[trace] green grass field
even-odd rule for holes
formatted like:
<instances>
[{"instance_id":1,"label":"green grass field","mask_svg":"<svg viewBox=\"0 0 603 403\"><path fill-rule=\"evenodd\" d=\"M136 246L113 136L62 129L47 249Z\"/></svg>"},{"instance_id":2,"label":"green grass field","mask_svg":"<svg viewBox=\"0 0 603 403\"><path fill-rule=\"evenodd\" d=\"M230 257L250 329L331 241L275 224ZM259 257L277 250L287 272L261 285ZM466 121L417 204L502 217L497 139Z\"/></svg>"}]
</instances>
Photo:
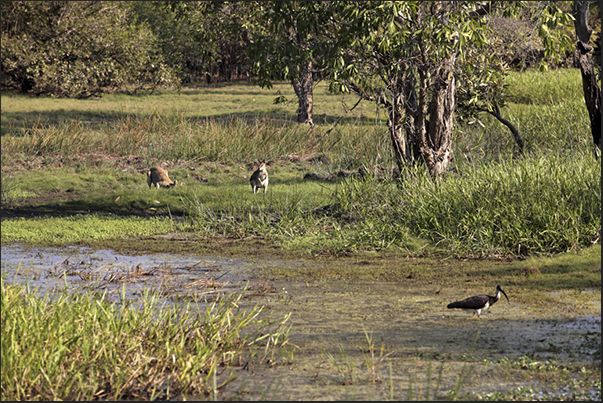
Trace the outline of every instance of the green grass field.
<instances>
[{"instance_id":1,"label":"green grass field","mask_svg":"<svg viewBox=\"0 0 603 403\"><path fill-rule=\"evenodd\" d=\"M360 250L400 249L409 253L425 253L425 241L436 246L437 251L459 255L519 255L577 250L598 241L600 234L600 162L594 158L578 70L557 70L547 73L532 72L511 74L508 81L511 102L502 115L516 124L529 152L524 159L513 160L513 140L505 127L488 116L481 116L482 124L457 125L453 168L457 171L434 183L419 167L409 170L398 183L388 181L394 167L383 112L365 102L349 113L344 112L355 102L354 96L329 95L323 82L315 89L316 123L314 130L294 123L295 102L292 90L284 83L266 91L245 83L138 96L107 95L100 99L80 101L5 95L2 104L2 198L4 207L26 205L44 213L81 213L91 211L124 215L173 214L186 217L187 224L200 230L205 236L260 237L284 247L318 253L345 253ZM181 187L167 191L149 191L145 183L145 168L160 163L168 166L171 177L180 181ZM247 180L259 159L271 160L269 193L253 196ZM304 181L305 174L326 175L344 170L369 172L362 180ZM17 221L3 220L2 242L27 240ZM290 103L275 105L271 102L278 93L289 97ZM345 116L340 124L333 126L338 116ZM97 238L91 231L89 240Z\"/></svg>"}]
</instances>

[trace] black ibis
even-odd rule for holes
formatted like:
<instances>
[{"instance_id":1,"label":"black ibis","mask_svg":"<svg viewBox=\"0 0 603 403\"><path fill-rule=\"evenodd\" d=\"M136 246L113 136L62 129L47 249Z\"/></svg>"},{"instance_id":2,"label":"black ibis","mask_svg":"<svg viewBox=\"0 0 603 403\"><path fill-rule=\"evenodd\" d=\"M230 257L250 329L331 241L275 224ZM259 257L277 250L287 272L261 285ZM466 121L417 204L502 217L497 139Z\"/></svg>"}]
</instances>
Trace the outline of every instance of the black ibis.
<instances>
[{"instance_id":1,"label":"black ibis","mask_svg":"<svg viewBox=\"0 0 603 403\"><path fill-rule=\"evenodd\" d=\"M487 309L495 303L500 299L500 293L502 292L506 297L508 302L510 302L508 297L503 289L500 285L497 285L496 290L495 296L481 295L470 297L460 301L456 301L449 304L447 306L448 309L457 308L467 310L474 310L474 315L477 314L478 318L481 317L481 311Z\"/></svg>"}]
</instances>

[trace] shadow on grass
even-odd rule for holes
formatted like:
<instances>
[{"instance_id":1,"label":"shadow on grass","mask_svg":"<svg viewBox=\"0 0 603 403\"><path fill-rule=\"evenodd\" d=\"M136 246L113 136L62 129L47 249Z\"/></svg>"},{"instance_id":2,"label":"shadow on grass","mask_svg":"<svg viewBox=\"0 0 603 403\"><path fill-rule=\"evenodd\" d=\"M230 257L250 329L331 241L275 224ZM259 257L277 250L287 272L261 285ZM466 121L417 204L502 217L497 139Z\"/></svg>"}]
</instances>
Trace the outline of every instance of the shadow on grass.
<instances>
[{"instance_id":1,"label":"shadow on grass","mask_svg":"<svg viewBox=\"0 0 603 403\"><path fill-rule=\"evenodd\" d=\"M67 217L82 214L106 214L122 216L138 216L142 217L163 216L173 215L174 216L182 216L186 212L184 208L176 206L167 207L165 203L158 205L146 202L138 199L123 203L115 202L116 196L105 196L96 198L67 200L55 202L36 204L26 204L8 207L3 207L0 211L0 217L4 218L25 217L29 218L34 217Z\"/></svg>"}]
</instances>

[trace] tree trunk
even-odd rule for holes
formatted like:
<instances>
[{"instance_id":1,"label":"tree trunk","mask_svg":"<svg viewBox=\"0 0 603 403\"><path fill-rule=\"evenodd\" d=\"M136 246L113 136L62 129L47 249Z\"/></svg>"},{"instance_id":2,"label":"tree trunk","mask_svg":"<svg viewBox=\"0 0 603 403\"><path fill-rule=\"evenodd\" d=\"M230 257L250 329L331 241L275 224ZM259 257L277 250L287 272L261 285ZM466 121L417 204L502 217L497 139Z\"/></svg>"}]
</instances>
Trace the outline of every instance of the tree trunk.
<instances>
[{"instance_id":1,"label":"tree trunk","mask_svg":"<svg viewBox=\"0 0 603 403\"><path fill-rule=\"evenodd\" d=\"M573 9L575 29L577 38L578 62L581 72L585 102L588 110L591 124L591 130L594 143L596 147L596 157L601 151L601 90L597 82L596 77L595 66L592 55L593 48L589 45L592 30L588 26L588 1L574 1L574 5Z\"/></svg>"},{"instance_id":2,"label":"tree trunk","mask_svg":"<svg viewBox=\"0 0 603 403\"><path fill-rule=\"evenodd\" d=\"M298 99L297 122L303 124L313 125L313 87L312 66L312 62L308 61L305 65L301 66L300 74L298 78L292 80L293 87Z\"/></svg>"},{"instance_id":3,"label":"tree trunk","mask_svg":"<svg viewBox=\"0 0 603 403\"><path fill-rule=\"evenodd\" d=\"M400 171L404 165L412 164L421 160L425 163L431 175L437 177L447 170L449 164L453 157L452 148L452 136L454 125L454 111L456 107L456 84L452 70L454 63L454 57L441 63L439 67L431 71L427 68L418 71L419 82L417 87L415 76L411 73L402 78L403 88L398 92L402 92L403 105L397 105L395 101L388 105L389 110L388 125L396 162ZM394 101L398 96L394 95Z\"/></svg>"},{"instance_id":4,"label":"tree trunk","mask_svg":"<svg viewBox=\"0 0 603 403\"><path fill-rule=\"evenodd\" d=\"M456 105L456 84L452 70L454 63L454 58L440 62L439 67L431 70L426 62L418 72L419 79L417 96L414 83L414 78L410 77L405 78L404 105L406 112L406 143L399 142L399 148L405 147L405 157L407 161L422 159L433 177L437 177L447 170L452 157L452 136L454 125L454 112Z\"/></svg>"},{"instance_id":5,"label":"tree trunk","mask_svg":"<svg viewBox=\"0 0 603 403\"><path fill-rule=\"evenodd\" d=\"M451 60L442 65L436 70L434 88L431 97L431 101L428 107L428 121L425 126L426 130L422 131L419 140L419 148L431 175L435 177L440 175L446 171L452 158L452 137L454 126L454 111L456 104L456 84L452 70L453 61Z\"/></svg>"},{"instance_id":6,"label":"tree trunk","mask_svg":"<svg viewBox=\"0 0 603 403\"><path fill-rule=\"evenodd\" d=\"M388 126L394 152L394 158L398 168L401 172L404 165L412 165L420 159L420 152L417 146L417 129L415 123L415 118L417 110L417 103L415 86L416 82L414 75L408 73L396 81L390 88L393 98L391 101L383 104L388 108ZM400 88L397 83L402 83Z\"/></svg>"}]
</instances>

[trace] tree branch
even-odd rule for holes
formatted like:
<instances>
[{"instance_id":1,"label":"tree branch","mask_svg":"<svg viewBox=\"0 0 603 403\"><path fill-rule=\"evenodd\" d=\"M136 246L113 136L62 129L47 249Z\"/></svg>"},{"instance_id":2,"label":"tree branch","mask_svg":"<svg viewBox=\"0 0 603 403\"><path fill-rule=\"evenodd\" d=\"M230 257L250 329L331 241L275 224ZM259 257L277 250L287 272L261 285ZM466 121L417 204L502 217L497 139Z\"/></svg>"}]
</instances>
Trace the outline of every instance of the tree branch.
<instances>
[{"instance_id":1,"label":"tree branch","mask_svg":"<svg viewBox=\"0 0 603 403\"><path fill-rule=\"evenodd\" d=\"M490 113L493 116L503 124L510 130L517 145L519 149L519 154L523 156L524 148L524 144L523 140L518 131L512 123L505 119L501 116L499 108L497 104L494 104L493 110L489 110L485 108L477 108L478 111Z\"/></svg>"}]
</instances>

